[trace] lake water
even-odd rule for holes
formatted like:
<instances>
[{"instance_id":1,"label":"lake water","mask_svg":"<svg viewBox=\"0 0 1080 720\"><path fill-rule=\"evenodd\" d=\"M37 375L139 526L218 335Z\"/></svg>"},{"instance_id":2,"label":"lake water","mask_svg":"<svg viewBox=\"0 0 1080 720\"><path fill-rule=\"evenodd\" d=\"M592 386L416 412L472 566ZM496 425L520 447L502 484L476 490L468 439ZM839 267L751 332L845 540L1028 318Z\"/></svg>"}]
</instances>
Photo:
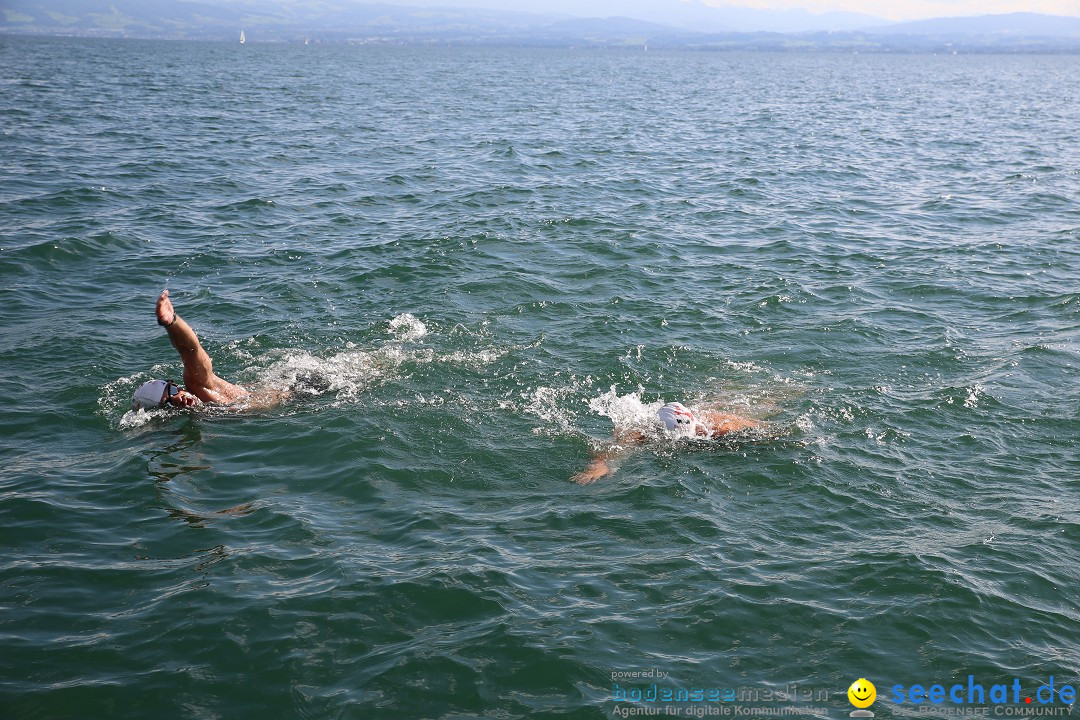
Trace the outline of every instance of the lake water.
<instances>
[{"instance_id":1,"label":"lake water","mask_svg":"<svg viewBox=\"0 0 1080 720\"><path fill-rule=\"evenodd\" d=\"M1021 682L1021 706L1046 681L1076 686L1080 671L1080 124L1080 56L879 56L216 44L0 37L0 463L0 716L16 718L471 717L606 717L655 704L621 702L618 691L736 688L762 715L809 690L832 717L849 713L847 686L862 676L878 685L877 717L914 711L892 700L892 685ZM296 390L274 410L129 413L131 391L150 377L180 377L182 366L153 315L155 296L166 287L229 381ZM666 400L724 409L765 421L766 431L713 443L657 439L621 453L612 475L584 487L570 479L611 441L613 422L641 424ZM717 700L671 705L685 715L733 706Z\"/></svg>"}]
</instances>

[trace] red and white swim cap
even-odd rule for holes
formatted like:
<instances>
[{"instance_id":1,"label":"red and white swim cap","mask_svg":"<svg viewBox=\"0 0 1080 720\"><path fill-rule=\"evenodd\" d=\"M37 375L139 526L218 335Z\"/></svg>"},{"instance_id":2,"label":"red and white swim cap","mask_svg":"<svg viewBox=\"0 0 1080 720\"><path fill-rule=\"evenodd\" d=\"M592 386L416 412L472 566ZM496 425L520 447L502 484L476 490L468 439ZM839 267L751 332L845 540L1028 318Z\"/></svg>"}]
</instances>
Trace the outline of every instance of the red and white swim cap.
<instances>
[{"instance_id":1,"label":"red and white swim cap","mask_svg":"<svg viewBox=\"0 0 1080 720\"><path fill-rule=\"evenodd\" d=\"M665 405L658 410L658 417L668 431L677 432L685 432L689 433L693 432L697 423L696 419L691 411L679 402L672 402Z\"/></svg>"}]
</instances>

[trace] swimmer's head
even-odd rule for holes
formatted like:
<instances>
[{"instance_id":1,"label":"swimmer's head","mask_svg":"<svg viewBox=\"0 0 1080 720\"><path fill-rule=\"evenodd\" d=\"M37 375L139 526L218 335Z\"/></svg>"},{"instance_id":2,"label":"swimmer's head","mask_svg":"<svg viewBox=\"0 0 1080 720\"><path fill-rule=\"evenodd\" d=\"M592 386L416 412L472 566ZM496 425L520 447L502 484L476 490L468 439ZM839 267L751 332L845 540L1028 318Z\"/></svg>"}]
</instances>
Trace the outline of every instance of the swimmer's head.
<instances>
[{"instance_id":1,"label":"swimmer's head","mask_svg":"<svg viewBox=\"0 0 1080 720\"><path fill-rule=\"evenodd\" d=\"M683 434L691 434L695 432L697 421L692 412L680 403L675 402L666 404L658 410L658 417L668 431Z\"/></svg>"},{"instance_id":2,"label":"swimmer's head","mask_svg":"<svg viewBox=\"0 0 1080 720\"><path fill-rule=\"evenodd\" d=\"M131 405L131 410L148 410L163 407L174 397L180 397L185 391L173 382L162 380L151 380L144 383L135 391Z\"/></svg>"}]
</instances>

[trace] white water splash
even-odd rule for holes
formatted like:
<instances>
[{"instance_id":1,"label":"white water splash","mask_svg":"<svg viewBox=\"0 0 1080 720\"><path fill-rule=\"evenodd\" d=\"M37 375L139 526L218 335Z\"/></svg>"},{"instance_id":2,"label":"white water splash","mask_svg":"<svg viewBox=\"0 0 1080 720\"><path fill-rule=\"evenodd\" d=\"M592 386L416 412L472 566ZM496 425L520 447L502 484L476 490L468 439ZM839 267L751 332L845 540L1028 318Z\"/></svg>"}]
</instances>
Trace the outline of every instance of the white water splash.
<instances>
[{"instance_id":1,"label":"white water splash","mask_svg":"<svg viewBox=\"0 0 1080 720\"><path fill-rule=\"evenodd\" d=\"M645 403L641 398L641 388L634 392L622 395L618 394L615 386L611 386L609 390L598 397L590 400L588 404L590 409L600 415L610 418L615 428L638 429L636 430L655 429L657 425L657 412L664 402L660 401Z\"/></svg>"},{"instance_id":2,"label":"white water splash","mask_svg":"<svg viewBox=\"0 0 1080 720\"><path fill-rule=\"evenodd\" d=\"M319 357L306 351L290 351L266 368L256 370L258 377L257 384L309 396L335 392L339 399L353 398L366 389L399 376L399 370L406 361L423 358L433 353L429 350L406 352L396 346L387 346L376 350L348 350L325 357Z\"/></svg>"},{"instance_id":3,"label":"white water splash","mask_svg":"<svg viewBox=\"0 0 1080 720\"><path fill-rule=\"evenodd\" d=\"M537 416L549 426L555 426L555 433L570 434L576 432L574 425L577 416L576 412L568 407L572 403L567 399L576 392L574 387L555 388L542 386L532 391L531 395L527 395L524 411ZM543 432L542 428L536 428L533 433Z\"/></svg>"},{"instance_id":4,"label":"white water splash","mask_svg":"<svg viewBox=\"0 0 1080 720\"><path fill-rule=\"evenodd\" d=\"M415 341L427 335L428 329L424 323L410 313L405 313L397 316L390 320L387 327L399 342L410 342Z\"/></svg>"}]
</instances>

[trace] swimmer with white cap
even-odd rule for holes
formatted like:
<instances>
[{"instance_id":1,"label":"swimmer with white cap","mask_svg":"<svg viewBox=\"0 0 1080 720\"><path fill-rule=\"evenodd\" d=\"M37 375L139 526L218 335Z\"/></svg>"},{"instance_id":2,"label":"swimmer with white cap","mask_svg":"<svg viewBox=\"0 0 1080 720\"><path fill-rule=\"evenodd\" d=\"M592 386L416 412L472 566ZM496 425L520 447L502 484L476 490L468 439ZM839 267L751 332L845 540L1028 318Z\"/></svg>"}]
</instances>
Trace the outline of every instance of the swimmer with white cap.
<instances>
[{"instance_id":1,"label":"swimmer with white cap","mask_svg":"<svg viewBox=\"0 0 1080 720\"><path fill-rule=\"evenodd\" d=\"M147 410L169 406L182 407L191 407L206 403L227 405L249 398L249 392L240 386L227 382L214 373L210 357L202 347L194 331L175 311L165 289L157 300L156 313L158 323L166 329L173 345L180 355L184 366L182 386L170 381L157 379L146 382L137 389L133 397L131 406L133 410Z\"/></svg>"},{"instance_id":2,"label":"swimmer with white cap","mask_svg":"<svg viewBox=\"0 0 1080 720\"><path fill-rule=\"evenodd\" d=\"M679 436L709 439L746 429L759 427L762 423L743 417L721 413L711 410L703 410L696 413L679 402L666 403L659 409L656 416L665 431ZM640 431L615 428L613 444L608 450L595 454L589 466L572 478L580 484L589 484L611 473L608 462L630 445L640 444L646 441L646 434Z\"/></svg>"},{"instance_id":3,"label":"swimmer with white cap","mask_svg":"<svg viewBox=\"0 0 1080 720\"><path fill-rule=\"evenodd\" d=\"M712 410L702 410L696 414L677 401L665 405L658 410L657 416L667 431L683 435L711 438L746 429L760 426L759 422L739 416L717 412Z\"/></svg>"}]
</instances>

